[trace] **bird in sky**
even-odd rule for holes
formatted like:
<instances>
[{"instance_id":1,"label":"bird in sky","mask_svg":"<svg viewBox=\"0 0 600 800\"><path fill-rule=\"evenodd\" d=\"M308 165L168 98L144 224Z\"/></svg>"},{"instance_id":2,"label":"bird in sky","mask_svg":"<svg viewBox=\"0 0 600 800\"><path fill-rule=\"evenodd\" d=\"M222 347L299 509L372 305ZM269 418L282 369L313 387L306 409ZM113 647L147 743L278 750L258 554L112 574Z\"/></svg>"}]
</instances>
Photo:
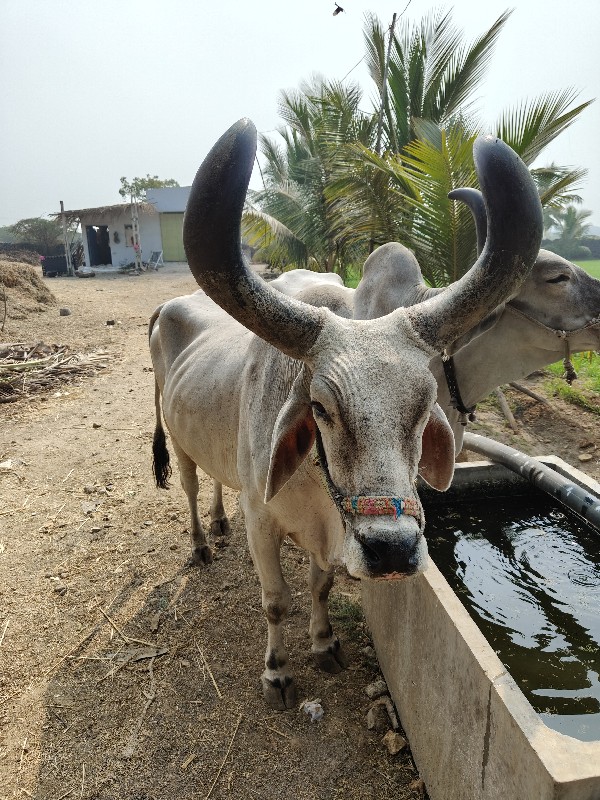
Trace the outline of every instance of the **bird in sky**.
<instances>
[{"instance_id":1,"label":"bird in sky","mask_svg":"<svg viewBox=\"0 0 600 800\"><path fill-rule=\"evenodd\" d=\"M335 4L335 9L333 13L333 16L335 16L342 12L344 12L344 8L343 8L336 3Z\"/></svg>"}]
</instances>

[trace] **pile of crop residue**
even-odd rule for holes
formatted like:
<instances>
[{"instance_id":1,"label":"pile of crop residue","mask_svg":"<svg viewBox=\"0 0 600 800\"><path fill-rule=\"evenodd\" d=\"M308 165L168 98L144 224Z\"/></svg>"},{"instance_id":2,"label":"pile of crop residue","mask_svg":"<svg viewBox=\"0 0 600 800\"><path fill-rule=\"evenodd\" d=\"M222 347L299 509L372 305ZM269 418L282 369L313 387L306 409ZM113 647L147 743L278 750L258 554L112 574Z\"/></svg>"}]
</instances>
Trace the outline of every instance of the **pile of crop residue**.
<instances>
[{"instance_id":1,"label":"pile of crop residue","mask_svg":"<svg viewBox=\"0 0 600 800\"><path fill-rule=\"evenodd\" d=\"M0 258L0 328L5 318L16 319L23 319L30 313L43 311L50 306L54 306L57 302L55 297L45 284L35 267L25 263Z\"/></svg>"},{"instance_id":2,"label":"pile of crop residue","mask_svg":"<svg viewBox=\"0 0 600 800\"><path fill-rule=\"evenodd\" d=\"M108 366L108 355L104 350L86 354L71 353L66 345L47 345L42 342L34 344L15 343L7 344L0 344L0 404L14 402L38 393L55 389L66 383L77 383L84 377L89 377Z\"/></svg>"}]
</instances>

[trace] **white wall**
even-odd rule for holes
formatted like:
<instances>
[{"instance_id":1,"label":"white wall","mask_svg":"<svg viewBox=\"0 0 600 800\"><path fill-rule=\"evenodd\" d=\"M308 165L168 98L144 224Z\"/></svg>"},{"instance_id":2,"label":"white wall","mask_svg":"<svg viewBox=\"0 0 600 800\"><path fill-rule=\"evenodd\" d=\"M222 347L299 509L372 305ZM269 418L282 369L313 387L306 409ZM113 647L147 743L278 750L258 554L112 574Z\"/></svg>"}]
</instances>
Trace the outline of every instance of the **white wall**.
<instances>
[{"instance_id":1,"label":"white wall","mask_svg":"<svg viewBox=\"0 0 600 800\"><path fill-rule=\"evenodd\" d=\"M86 264L91 264L88 249L86 226L92 226L108 225L109 231L112 265L116 268L135 261L135 253L132 246L127 246L126 240L125 225L132 225L130 206L125 204L122 210L116 211L110 215L95 215L93 212L81 218L82 237ZM142 251L142 260L147 261L154 250L162 250L159 212L149 213L140 212L139 218L140 236ZM114 232L118 233L119 242L114 241Z\"/></svg>"},{"instance_id":2,"label":"white wall","mask_svg":"<svg viewBox=\"0 0 600 800\"><path fill-rule=\"evenodd\" d=\"M140 214L139 220L140 230L140 237L142 249L142 261L148 261L152 251L160 251L163 249L162 245L160 223L160 216L158 212L151 214Z\"/></svg>"},{"instance_id":3,"label":"white wall","mask_svg":"<svg viewBox=\"0 0 600 800\"><path fill-rule=\"evenodd\" d=\"M159 212L184 212L190 192L191 186L185 187L161 188L148 189L146 193L147 202L152 203L156 207Z\"/></svg>"}]
</instances>

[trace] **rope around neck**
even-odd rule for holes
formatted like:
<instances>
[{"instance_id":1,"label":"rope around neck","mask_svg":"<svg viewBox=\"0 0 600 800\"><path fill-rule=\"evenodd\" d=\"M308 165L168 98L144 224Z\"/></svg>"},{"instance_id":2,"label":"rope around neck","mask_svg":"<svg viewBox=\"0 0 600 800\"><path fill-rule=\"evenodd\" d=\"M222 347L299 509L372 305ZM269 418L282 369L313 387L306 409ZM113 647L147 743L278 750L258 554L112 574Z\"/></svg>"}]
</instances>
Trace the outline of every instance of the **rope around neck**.
<instances>
[{"instance_id":1,"label":"rope around neck","mask_svg":"<svg viewBox=\"0 0 600 800\"><path fill-rule=\"evenodd\" d=\"M476 421L475 410L476 412L476 405L466 407L463 402L460 392L457 379L453 357L449 355L444 351L441 356L444 373L449 392L451 405L459 412L461 425L466 426L468 420L472 422Z\"/></svg>"},{"instance_id":2,"label":"rope around neck","mask_svg":"<svg viewBox=\"0 0 600 800\"><path fill-rule=\"evenodd\" d=\"M600 324L600 316L593 318L580 328L568 331L550 327L519 310L507 303L505 308L514 314L523 318L529 322L534 324L555 336L564 341L565 349L565 356L563 359L563 365L565 369L564 377L569 386L578 377L571 360L571 356L569 338L589 328L595 327Z\"/></svg>"}]
</instances>

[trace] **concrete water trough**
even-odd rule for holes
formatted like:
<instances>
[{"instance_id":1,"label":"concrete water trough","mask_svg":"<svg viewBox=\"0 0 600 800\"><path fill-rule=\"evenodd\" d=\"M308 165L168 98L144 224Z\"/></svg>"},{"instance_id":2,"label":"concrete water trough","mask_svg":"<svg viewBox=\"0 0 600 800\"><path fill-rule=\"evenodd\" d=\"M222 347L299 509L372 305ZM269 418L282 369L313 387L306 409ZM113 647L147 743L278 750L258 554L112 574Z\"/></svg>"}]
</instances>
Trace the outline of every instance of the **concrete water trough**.
<instances>
[{"instance_id":1,"label":"concrete water trough","mask_svg":"<svg viewBox=\"0 0 600 800\"><path fill-rule=\"evenodd\" d=\"M595 800L600 799L600 740L587 741L555 731L544 723L432 560L425 572L413 578L394 582L363 582L363 605L380 664L410 743L413 756L432 800ZM527 479L499 464L486 461L458 464L450 491L442 495L421 488L425 510L433 503L453 504L468 498L527 496L535 491ZM558 458L551 456L538 459L577 487L600 497L599 484ZM425 530L429 538L435 531Z\"/></svg>"}]
</instances>

